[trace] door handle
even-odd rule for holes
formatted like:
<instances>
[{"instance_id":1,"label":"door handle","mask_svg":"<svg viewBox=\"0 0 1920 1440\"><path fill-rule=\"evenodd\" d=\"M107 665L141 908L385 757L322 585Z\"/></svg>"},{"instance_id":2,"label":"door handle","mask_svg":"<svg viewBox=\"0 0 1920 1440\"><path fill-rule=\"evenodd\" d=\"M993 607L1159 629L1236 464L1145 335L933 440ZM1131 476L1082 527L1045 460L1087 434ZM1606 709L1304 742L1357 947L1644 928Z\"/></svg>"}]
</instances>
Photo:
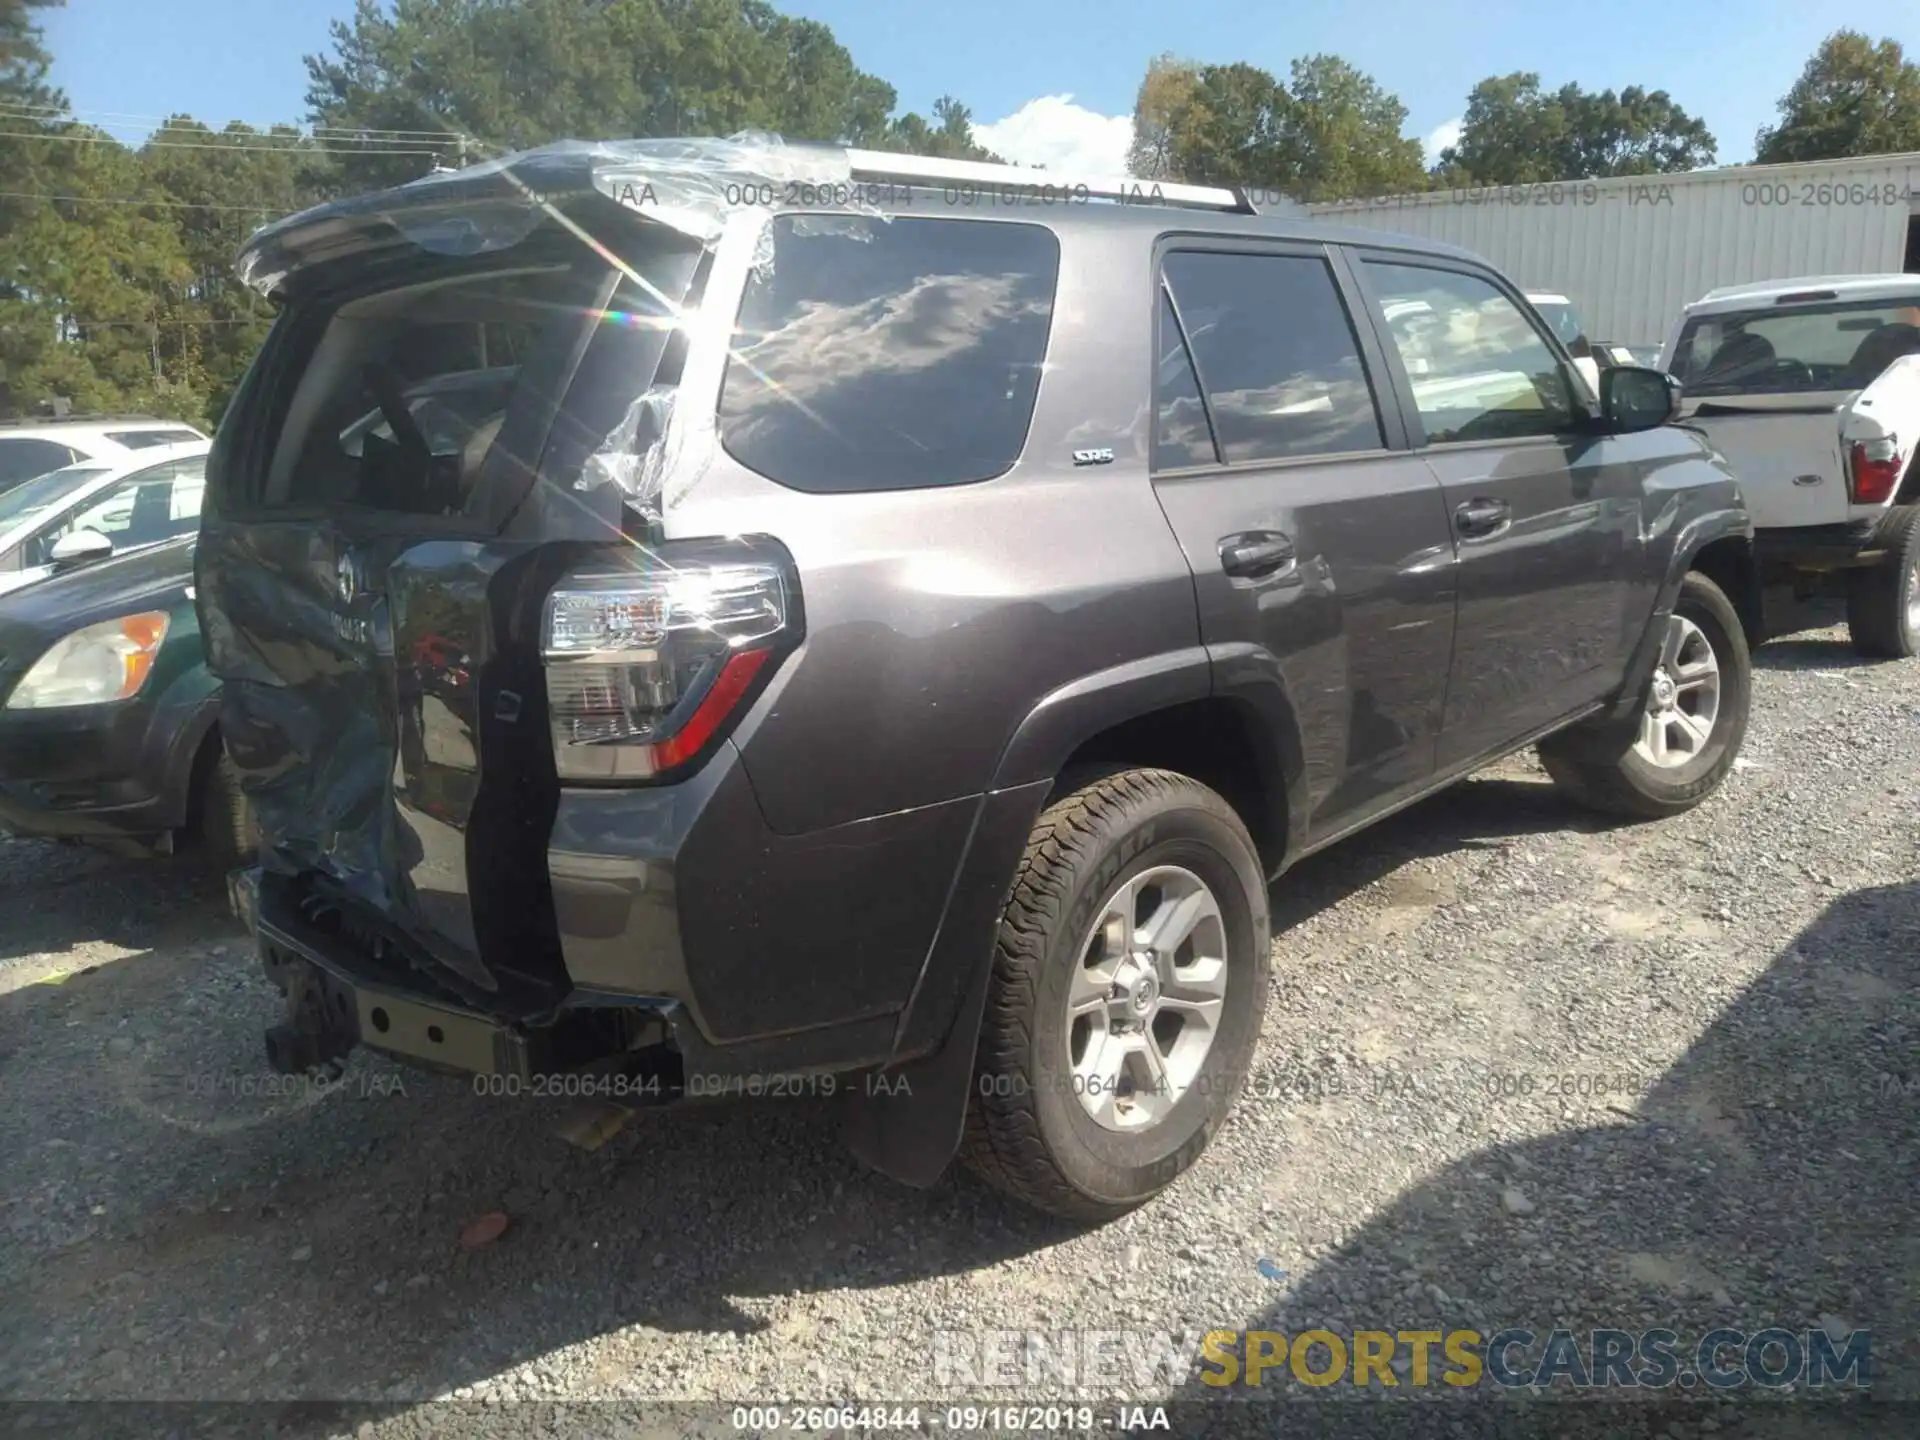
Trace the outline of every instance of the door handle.
<instances>
[{"instance_id":1,"label":"door handle","mask_svg":"<svg viewBox=\"0 0 1920 1440\"><path fill-rule=\"evenodd\" d=\"M1221 540L1219 550L1221 565L1225 573L1236 578L1254 579L1273 574L1292 564L1296 557L1291 537L1279 532L1257 531L1227 536Z\"/></svg>"},{"instance_id":2,"label":"door handle","mask_svg":"<svg viewBox=\"0 0 1920 1440\"><path fill-rule=\"evenodd\" d=\"M1477 497L1460 504L1455 511L1456 529L1465 538L1485 538L1505 529L1511 522L1511 507L1508 501Z\"/></svg>"}]
</instances>

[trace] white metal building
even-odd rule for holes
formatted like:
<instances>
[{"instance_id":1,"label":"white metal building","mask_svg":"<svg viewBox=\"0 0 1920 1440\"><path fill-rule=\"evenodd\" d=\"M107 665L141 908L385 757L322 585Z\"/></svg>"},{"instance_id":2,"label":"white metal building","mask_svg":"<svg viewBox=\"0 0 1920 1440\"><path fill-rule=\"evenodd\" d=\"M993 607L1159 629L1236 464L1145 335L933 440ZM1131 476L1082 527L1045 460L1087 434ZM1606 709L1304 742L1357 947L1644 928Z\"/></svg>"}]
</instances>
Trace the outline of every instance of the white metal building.
<instances>
[{"instance_id":1,"label":"white metal building","mask_svg":"<svg viewBox=\"0 0 1920 1440\"><path fill-rule=\"evenodd\" d=\"M1416 234L1463 246L1484 256L1522 287L1566 292L1586 318L1592 340L1658 348L1682 307L1717 286L1816 275L1920 271L1920 152L1863 158L1521 186L1468 188L1307 207L1313 215L1372 228Z\"/></svg>"}]
</instances>

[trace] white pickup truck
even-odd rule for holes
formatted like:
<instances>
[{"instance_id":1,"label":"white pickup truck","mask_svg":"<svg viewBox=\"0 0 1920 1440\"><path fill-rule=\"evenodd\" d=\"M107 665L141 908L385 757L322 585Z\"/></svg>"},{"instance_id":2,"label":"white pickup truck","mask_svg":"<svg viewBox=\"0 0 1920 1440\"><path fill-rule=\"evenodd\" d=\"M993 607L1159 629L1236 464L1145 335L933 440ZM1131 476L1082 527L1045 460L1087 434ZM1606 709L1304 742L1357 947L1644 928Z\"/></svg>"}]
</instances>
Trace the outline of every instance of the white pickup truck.
<instances>
[{"instance_id":1,"label":"white pickup truck","mask_svg":"<svg viewBox=\"0 0 1920 1440\"><path fill-rule=\"evenodd\" d=\"M1859 653L1884 658L1912 657L1920 646L1920 466L1912 462L1920 443L1920 274L1798 278L1722 288L1685 308L1659 360L1684 386L1682 420L1701 429L1735 472L1754 520L1763 583L1791 583L1803 598L1833 579L1844 583L1852 642Z\"/></svg>"}]
</instances>

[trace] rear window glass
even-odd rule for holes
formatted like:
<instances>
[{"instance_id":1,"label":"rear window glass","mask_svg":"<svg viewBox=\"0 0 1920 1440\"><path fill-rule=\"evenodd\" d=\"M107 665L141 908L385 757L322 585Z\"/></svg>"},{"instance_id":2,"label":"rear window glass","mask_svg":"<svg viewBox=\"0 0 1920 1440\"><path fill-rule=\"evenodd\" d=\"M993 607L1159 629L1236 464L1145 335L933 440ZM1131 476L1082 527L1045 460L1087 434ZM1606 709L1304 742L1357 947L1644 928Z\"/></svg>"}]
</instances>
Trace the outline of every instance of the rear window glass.
<instances>
[{"instance_id":1,"label":"rear window glass","mask_svg":"<svg viewBox=\"0 0 1920 1440\"><path fill-rule=\"evenodd\" d=\"M794 489L816 492L931 487L987 480L1009 471L1025 445L1046 353L1059 261L1058 243L1048 229L1026 224L954 219L782 216L770 221L772 266L755 270L745 290L719 407L720 433L727 452L755 471Z\"/></svg>"},{"instance_id":2,"label":"rear window glass","mask_svg":"<svg viewBox=\"0 0 1920 1440\"><path fill-rule=\"evenodd\" d=\"M1920 291L1910 298L1862 303L1800 306L1700 316L1685 323L1670 369L1692 395L1781 394L1861 389L1872 383L1897 357L1920 352Z\"/></svg>"},{"instance_id":3,"label":"rear window glass","mask_svg":"<svg viewBox=\"0 0 1920 1440\"><path fill-rule=\"evenodd\" d=\"M141 449L164 445L186 443L202 438L193 431L182 428L106 432L108 439L129 449Z\"/></svg>"},{"instance_id":4,"label":"rear window glass","mask_svg":"<svg viewBox=\"0 0 1920 1440\"><path fill-rule=\"evenodd\" d=\"M293 329L287 362L300 376L249 425L273 445L261 499L276 505L344 504L380 510L500 520L537 476L563 487L580 475L587 456L617 431L628 406L651 379L672 332L668 307L686 293L699 253L685 238L651 225L637 234L608 226L603 243L621 242L618 269L568 235L540 238L507 255L418 266L323 313L282 317Z\"/></svg>"}]
</instances>

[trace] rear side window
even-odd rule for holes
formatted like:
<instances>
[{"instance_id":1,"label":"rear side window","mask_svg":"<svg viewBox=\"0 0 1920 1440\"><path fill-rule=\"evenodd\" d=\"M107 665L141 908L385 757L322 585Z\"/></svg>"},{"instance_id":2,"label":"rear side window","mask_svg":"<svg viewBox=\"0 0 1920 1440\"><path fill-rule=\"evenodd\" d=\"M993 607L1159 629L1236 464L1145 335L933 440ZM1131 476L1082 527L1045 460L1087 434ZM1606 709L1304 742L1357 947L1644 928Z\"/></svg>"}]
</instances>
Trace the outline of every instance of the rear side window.
<instances>
[{"instance_id":1,"label":"rear side window","mask_svg":"<svg viewBox=\"0 0 1920 1440\"><path fill-rule=\"evenodd\" d=\"M781 216L770 221L773 265L756 269L745 288L719 406L721 441L735 460L784 485L809 492L863 491L955 485L991 479L1011 469L1026 441L1047 347L1059 262L1058 243L1047 228L1025 224L950 219Z\"/></svg>"},{"instance_id":2,"label":"rear side window","mask_svg":"<svg viewBox=\"0 0 1920 1440\"><path fill-rule=\"evenodd\" d=\"M71 464L77 457L66 447L53 442L32 438L0 438L0 487L10 486Z\"/></svg>"},{"instance_id":3,"label":"rear side window","mask_svg":"<svg viewBox=\"0 0 1920 1440\"><path fill-rule=\"evenodd\" d=\"M1385 441L1354 331L1326 261L1315 257L1178 251L1166 257L1163 271L1205 393L1222 455L1230 463L1382 449ZM1163 389L1160 403L1163 433L1170 420L1167 405L1180 403L1174 392ZM1163 364L1162 385L1179 380L1177 366L1169 377Z\"/></svg>"},{"instance_id":4,"label":"rear side window","mask_svg":"<svg viewBox=\"0 0 1920 1440\"><path fill-rule=\"evenodd\" d=\"M1162 287L1156 375L1156 425L1154 441L1154 465L1159 468L1175 468L1218 463L1218 458L1209 421L1193 365L1169 293Z\"/></svg>"}]
</instances>

